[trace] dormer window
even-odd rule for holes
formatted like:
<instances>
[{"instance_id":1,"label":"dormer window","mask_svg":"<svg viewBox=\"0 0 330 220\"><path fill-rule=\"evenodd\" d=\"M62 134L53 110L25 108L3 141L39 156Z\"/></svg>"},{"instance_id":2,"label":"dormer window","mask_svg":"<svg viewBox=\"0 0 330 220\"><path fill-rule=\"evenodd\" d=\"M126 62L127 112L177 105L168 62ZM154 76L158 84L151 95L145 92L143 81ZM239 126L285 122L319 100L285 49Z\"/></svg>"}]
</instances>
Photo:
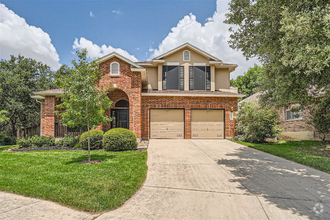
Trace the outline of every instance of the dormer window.
<instances>
[{"instance_id":1,"label":"dormer window","mask_svg":"<svg viewBox=\"0 0 330 220\"><path fill-rule=\"evenodd\" d=\"M118 77L119 73L119 63L115 62L112 62L110 65L110 75L115 75L116 76L117 75Z\"/></svg>"},{"instance_id":2,"label":"dormer window","mask_svg":"<svg viewBox=\"0 0 330 220\"><path fill-rule=\"evenodd\" d=\"M190 51L186 50L183 52L183 61L190 61Z\"/></svg>"}]
</instances>

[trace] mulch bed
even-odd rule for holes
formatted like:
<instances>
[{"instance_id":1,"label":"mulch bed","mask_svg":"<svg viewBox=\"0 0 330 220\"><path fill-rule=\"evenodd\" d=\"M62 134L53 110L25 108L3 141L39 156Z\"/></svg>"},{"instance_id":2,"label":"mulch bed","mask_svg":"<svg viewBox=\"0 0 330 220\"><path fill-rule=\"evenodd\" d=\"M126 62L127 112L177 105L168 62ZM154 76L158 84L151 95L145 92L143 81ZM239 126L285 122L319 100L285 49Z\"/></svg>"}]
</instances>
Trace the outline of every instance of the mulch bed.
<instances>
[{"instance_id":1,"label":"mulch bed","mask_svg":"<svg viewBox=\"0 0 330 220\"><path fill-rule=\"evenodd\" d=\"M25 148L12 148L7 150L9 151L13 151L17 152L22 151L37 151L44 150L48 151L53 150L80 150L80 151L84 149L78 148L67 147L55 146L50 146L48 147L39 147L31 148L33 147Z\"/></svg>"},{"instance_id":2,"label":"mulch bed","mask_svg":"<svg viewBox=\"0 0 330 220\"><path fill-rule=\"evenodd\" d=\"M20 147L8 149L8 151L20 152L21 151L38 151L45 150L43 151L58 150L73 150L84 151L88 151L80 148L67 147L55 146L50 146L48 147L39 147L31 148L33 147L24 148ZM139 151L143 151L147 149L149 144L149 142L148 140L144 140L140 142L137 150ZM100 149L97 151L104 151L104 149ZM94 149L93 151L95 151Z\"/></svg>"}]
</instances>

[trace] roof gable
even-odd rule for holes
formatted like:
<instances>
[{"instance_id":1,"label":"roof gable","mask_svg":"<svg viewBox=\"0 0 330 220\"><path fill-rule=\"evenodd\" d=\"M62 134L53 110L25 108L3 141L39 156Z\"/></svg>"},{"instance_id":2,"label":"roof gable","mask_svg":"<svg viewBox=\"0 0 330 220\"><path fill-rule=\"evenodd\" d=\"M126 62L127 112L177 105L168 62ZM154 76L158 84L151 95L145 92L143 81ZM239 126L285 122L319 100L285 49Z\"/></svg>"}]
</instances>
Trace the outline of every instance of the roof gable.
<instances>
[{"instance_id":1,"label":"roof gable","mask_svg":"<svg viewBox=\"0 0 330 220\"><path fill-rule=\"evenodd\" d=\"M169 51L154 58L153 60L156 60L161 59L172 54L177 52L178 51L183 49L188 48L206 57L211 60L215 61L219 61L222 62L221 60L214 56L213 56L206 52L194 46L189 43L185 43L180 46L173 49Z\"/></svg>"},{"instance_id":2,"label":"roof gable","mask_svg":"<svg viewBox=\"0 0 330 220\"><path fill-rule=\"evenodd\" d=\"M98 63L101 63L105 61L114 57L116 57L128 63L133 67L136 68L140 68L138 69L142 68L143 70L143 67L142 67L136 63L125 57L115 52L113 52L111 53L106 55L102 57L97 60Z\"/></svg>"}]
</instances>

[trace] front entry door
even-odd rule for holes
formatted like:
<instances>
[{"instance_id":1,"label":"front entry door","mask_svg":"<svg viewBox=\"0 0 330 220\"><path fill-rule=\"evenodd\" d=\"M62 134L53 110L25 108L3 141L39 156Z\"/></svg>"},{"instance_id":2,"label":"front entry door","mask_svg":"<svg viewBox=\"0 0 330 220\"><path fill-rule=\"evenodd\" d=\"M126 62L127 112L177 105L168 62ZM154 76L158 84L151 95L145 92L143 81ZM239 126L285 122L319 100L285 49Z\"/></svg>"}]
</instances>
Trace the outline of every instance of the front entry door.
<instances>
[{"instance_id":1,"label":"front entry door","mask_svg":"<svg viewBox=\"0 0 330 220\"><path fill-rule=\"evenodd\" d=\"M129 129L129 110L127 109L122 109L118 110L112 110L112 115L113 119L112 124L112 128L124 128Z\"/></svg>"}]
</instances>

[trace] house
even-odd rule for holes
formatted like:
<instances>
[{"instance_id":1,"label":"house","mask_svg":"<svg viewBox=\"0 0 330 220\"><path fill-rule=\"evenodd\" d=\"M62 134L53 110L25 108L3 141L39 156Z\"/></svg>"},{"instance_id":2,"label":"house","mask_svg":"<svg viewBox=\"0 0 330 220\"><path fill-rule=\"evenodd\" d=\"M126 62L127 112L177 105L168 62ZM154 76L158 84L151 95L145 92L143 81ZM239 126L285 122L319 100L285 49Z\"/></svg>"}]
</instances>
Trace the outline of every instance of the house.
<instances>
[{"instance_id":1,"label":"house","mask_svg":"<svg viewBox=\"0 0 330 220\"><path fill-rule=\"evenodd\" d=\"M116 89L108 94L113 103L111 107L106 113L109 117L113 117L113 121L105 125L100 125L97 129L106 130L118 127L128 128L134 132L139 140L143 138L176 138L180 139L203 138L232 138L235 134L235 117L238 104L237 100L243 96L237 92L236 88L230 87L230 74L238 65L226 63L189 43L185 43L149 61L143 62L134 62L114 52L99 59L99 67L103 75L100 85L113 87ZM55 106L61 102L60 96L62 91L58 89L35 92L34 98L41 100L41 135L59 137L71 132L80 132L61 125L58 117L54 115Z\"/></svg>"},{"instance_id":2,"label":"house","mask_svg":"<svg viewBox=\"0 0 330 220\"><path fill-rule=\"evenodd\" d=\"M308 109L298 110L300 106L299 104L291 104L290 106L284 107L278 107L277 109L279 116L280 125L283 129L281 134L284 139L292 139L313 140L319 140L318 132L316 132L314 127L309 123L308 123L310 116ZM240 102L240 104L243 102L258 102L261 91L246 98ZM330 134L328 134L327 137L330 141Z\"/></svg>"}]
</instances>

